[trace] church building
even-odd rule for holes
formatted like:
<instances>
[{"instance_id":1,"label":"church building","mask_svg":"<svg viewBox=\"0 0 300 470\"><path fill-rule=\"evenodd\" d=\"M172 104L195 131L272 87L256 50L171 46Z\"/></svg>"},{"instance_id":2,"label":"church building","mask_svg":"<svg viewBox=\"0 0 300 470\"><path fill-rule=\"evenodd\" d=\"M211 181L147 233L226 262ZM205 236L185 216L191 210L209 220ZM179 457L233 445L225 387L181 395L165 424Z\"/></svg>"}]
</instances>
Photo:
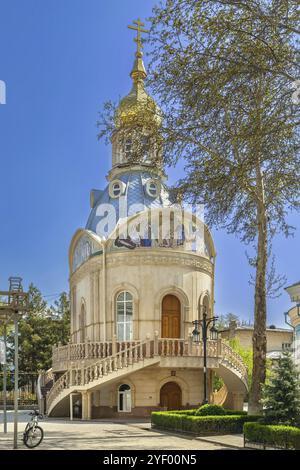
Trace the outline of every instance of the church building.
<instances>
[{"instance_id":1,"label":"church building","mask_svg":"<svg viewBox=\"0 0 300 470\"><path fill-rule=\"evenodd\" d=\"M69 256L71 306L71 337L68 345L53 348L52 386L47 395L47 412L49 416L67 416L85 419L134 416L141 417L149 416L152 411L198 407L205 400L216 400L213 390L213 374L219 375L224 381L222 394L217 401L232 409L242 409L247 387L247 370L241 359L226 342L209 331L206 346L207 366L204 371L204 344L200 329L195 332L195 327L206 313L208 320L214 317L214 281L216 253L212 236L198 214L173 205L172 192L168 189L166 176L163 168L161 145L155 140L160 138L161 115L159 107L146 91L145 80L147 75L143 61L141 34L143 24L138 20L131 29L137 30L137 49L131 74L132 86L130 93L121 100L115 114L115 128L111 137L112 161L105 189L91 190L90 201L91 209L86 226L77 230L70 243ZM131 128L134 122L143 129L139 159L133 158L136 134ZM198 242L191 236L196 233L200 234ZM171 223L165 227L164 219Z\"/></svg>"}]
</instances>

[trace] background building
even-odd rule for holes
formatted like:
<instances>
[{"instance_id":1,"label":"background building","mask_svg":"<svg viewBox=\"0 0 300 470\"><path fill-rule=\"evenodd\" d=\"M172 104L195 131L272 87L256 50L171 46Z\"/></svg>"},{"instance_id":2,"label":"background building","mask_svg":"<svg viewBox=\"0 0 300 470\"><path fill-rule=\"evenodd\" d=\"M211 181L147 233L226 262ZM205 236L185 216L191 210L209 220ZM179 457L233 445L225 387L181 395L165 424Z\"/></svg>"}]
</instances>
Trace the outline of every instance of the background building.
<instances>
[{"instance_id":1,"label":"background building","mask_svg":"<svg viewBox=\"0 0 300 470\"><path fill-rule=\"evenodd\" d=\"M294 302L296 305L291 308L286 314L290 319L291 324L294 329L294 357L300 373L300 282L299 282L287 287L286 290L290 297L291 302Z\"/></svg>"},{"instance_id":2,"label":"background building","mask_svg":"<svg viewBox=\"0 0 300 470\"><path fill-rule=\"evenodd\" d=\"M266 332L267 338L267 357L271 359L276 359L280 356L283 351L291 349L293 341L293 329L277 328L274 326L267 328ZM252 349L253 326L238 325L236 321L231 321L229 327L221 331L221 337L227 340L235 338L237 339L242 347L246 349Z\"/></svg>"}]
</instances>

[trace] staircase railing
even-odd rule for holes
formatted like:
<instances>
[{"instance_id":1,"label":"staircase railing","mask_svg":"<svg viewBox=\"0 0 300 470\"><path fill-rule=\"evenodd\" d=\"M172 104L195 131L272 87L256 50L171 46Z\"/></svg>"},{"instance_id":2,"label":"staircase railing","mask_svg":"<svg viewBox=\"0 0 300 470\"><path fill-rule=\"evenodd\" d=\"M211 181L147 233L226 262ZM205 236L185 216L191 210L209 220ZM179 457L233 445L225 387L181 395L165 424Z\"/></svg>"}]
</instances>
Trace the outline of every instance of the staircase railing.
<instances>
[{"instance_id":1,"label":"staircase railing","mask_svg":"<svg viewBox=\"0 0 300 470\"><path fill-rule=\"evenodd\" d=\"M239 372L243 379L244 379L246 383L248 379L248 372L247 368L242 359L240 355L233 350L226 342L222 341L221 346L222 344L221 353L221 361L228 364L237 371Z\"/></svg>"},{"instance_id":2,"label":"staircase railing","mask_svg":"<svg viewBox=\"0 0 300 470\"><path fill-rule=\"evenodd\" d=\"M144 358L150 358L152 353L151 348L151 342L149 337L144 341L133 342L136 344L124 342L120 351L115 354L102 359L92 364L81 367L76 366L75 364L56 381L49 393L47 397L47 406L48 410L51 405L58 395L64 390L73 386L84 386L109 374L120 369L126 368L129 366L144 360Z\"/></svg>"},{"instance_id":3,"label":"staircase railing","mask_svg":"<svg viewBox=\"0 0 300 470\"><path fill-rule=\"evenodd\" d=\"M71 361L78 361L90 359L92 360L105 358L115 354L125 348L131 347L141 343L141 341L123 341L121 342L117 341L115 335L112 341L100 342L94 342L88 341L84 343L70 343L64 346L54 346L52 350L52 364L54 369L57 369L66 367L67 363Z\"/></svg>"},{"instance_id":4,"label":"staircase railing","mask_svg":"<svg viewBox=\"0 0 300 470\"><path fill-rule=\"evenodd\" d=\"M55 382L47 397L47 406L48 410L51 405L58 395L64 390L74 386L79 387L83 387L108 375L120 369L124 369L133 364L142 361L146 358L151 358L156 356L165 357L203 357L203 341L196 345L192 342L192 338L187 339L159 338L156 333L153 341L148 334L146 341L125 342L117 344L117 348L115 348L112 341L112 350L106 349L106 355L109 350L112 354L97 360L89 364L77 362L70 362L70 366L67 371ZM247 369L241 357L225 342L221 340L209 340L207 343L207 356L210 358L216 358L227 367L232 368L236 374L237 372L246 385L247 381ZM94 354L93 349L85 349L85 353ZM103 348L98 350L103 351Z\"/></svg>"}]
</instances>

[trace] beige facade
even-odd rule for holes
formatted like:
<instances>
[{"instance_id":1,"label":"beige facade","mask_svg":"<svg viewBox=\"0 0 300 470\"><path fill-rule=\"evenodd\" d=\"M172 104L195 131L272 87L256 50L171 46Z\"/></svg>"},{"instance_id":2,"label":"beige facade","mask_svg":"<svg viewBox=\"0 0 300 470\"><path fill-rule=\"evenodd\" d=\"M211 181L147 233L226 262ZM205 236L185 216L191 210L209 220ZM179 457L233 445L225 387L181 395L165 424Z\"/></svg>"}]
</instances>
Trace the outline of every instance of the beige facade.
<instances>
[{"instance_id":1,"label":"beige facade","mask_svg":"<svg viewBox=\"0 0 300 470\"><path fill-rule=\"evenodd\" d=\"M267 353L279 353L291 347L293 342L293 329L273 328L267 328L266 332L267 338ZM227 340L235 338L238 339L241 346L246 349L251 349L252 345L253 327L241 326L237 326L236 322L231 322L230 326L226 329L221 332L221 337Z\"/></svg>"},{"instance_id":2,"label":"beige facade","mask_svg":"<svg viewBox=\"0 0 300 470\"><path fill-rule=\"evenodd\" d=\"M180 338L186 338L193 328L192 321L198 318L198 305L203 303L205 297L212 311L214 265L210 260L183 251L160 249L152 250L139 248L135 252L121 251L117 253L107 253L105 269L100 255L89 260L72 275L70 281L71 292L73 292L72 319L71 337L73 342L80 342L80 337L86 341L110 341L116 332L116 299L119 293L125 291L130 293L133 298L133 333L132 340L144 339L148 333L153 337L155 331L161 332L162 299L167 295L172 293L180 300ZM78 312L82 312L86 315L84 324L80 324Z\"/></svg>"}]
</instances>

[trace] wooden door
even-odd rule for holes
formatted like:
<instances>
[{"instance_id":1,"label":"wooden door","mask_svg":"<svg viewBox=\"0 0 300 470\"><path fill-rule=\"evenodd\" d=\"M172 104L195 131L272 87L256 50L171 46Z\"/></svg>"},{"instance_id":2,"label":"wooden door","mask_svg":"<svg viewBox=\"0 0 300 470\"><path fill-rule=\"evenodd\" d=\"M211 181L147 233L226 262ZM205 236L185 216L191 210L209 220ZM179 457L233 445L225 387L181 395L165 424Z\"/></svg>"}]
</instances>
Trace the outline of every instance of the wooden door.
<instances>
[{"instance_id":1,"label":"wooden door","mask_svg":"<svg viewBox=\"0 0 300 470\"><path fill-rule=\"evenodd\" d=\"M181 389L177 383L173 382L168 382L161 388L160 393L160 405L168 410L179 410L182 406L182 394Z\"/></svg>"},{"instance_id":2,"label":"wooden door","mask_svg":"<svg viewBox=\"0 0 300 470\"><path fill-rule=\"evenodd\" d=\"M162 338L180 338L180 329L181 311L181 307L179 299L173 295L166 295L163 300L162 305Z\"/></svg>"}]
</instances>

